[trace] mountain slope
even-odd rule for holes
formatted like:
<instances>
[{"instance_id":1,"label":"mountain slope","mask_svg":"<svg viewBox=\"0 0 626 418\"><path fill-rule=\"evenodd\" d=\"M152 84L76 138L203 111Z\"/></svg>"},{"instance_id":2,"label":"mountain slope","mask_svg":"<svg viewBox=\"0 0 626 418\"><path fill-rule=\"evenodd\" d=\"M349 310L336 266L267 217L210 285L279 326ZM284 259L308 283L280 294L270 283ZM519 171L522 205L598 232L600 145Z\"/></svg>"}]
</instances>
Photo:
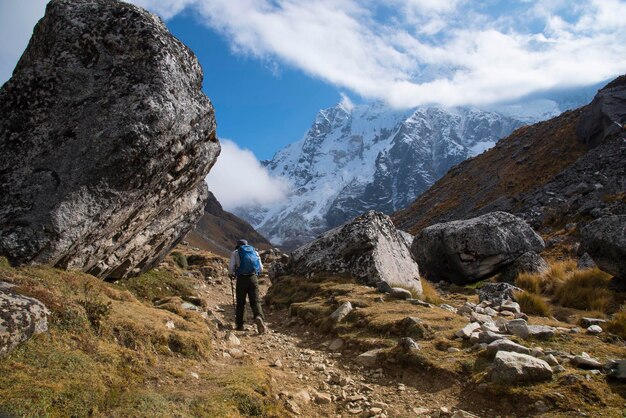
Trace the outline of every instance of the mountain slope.
<instances>
[{"instance_id":1,"label":"mountain slope","mask_svg":"<svg viewBox=\"0 0 626 418\"><path fill-rule=\"evenodd\" d=\"M615 122L626 119L626 109L621 104L626 96L626 78L621 77L600 90L592 104L544 122L521 128L487 152L460 164L449 172L407 208L394 214L392 218L399 228L414 233L425 227L439 222L472 217L494 210L503 210L515 213L525 218L536 228L553 228L610 214L626 213L626 143ZM607 114L610 105L613 113Z\"/></svg>"},{"instance_id":2,"label":"mountain slope","mask_svg":"<svg viewBox=\"0 0 626 418\"><path fill-rule=\"evenodd\" d=\"M211 192L209 192L209 197L202 216L193 230L187 234L185 238L190 244L203 250L212 252L219 255L228 256L233 249L238 239L247 239L249 243L259 249L268 249L272 248L272 244L250 226L250 224L229 212L223 210L222 206Z\"/></svg>"},{"instance_id":3,"label":"mountain slope","mask_svg":"<svg viewBox=\"0 0 626 418\"><path fill-rule=\"evenodd\" d=\"M445 109L438 107L424 107L402 111L391 109L380 103L355 107L345 101L333 107L320 111L311 127L302 140L281 150L266 165L272 176L280 176L291 180L293 190L284 202L271 207L237 208L235 213L248 221L258 230L277 244L287 248L293 248L310 240L318 234L371 209L391 213L404 207L442 176L454 165L493 146L501 138L523 123L495 112L466 108Z\"/></svg>"}]
</instances>

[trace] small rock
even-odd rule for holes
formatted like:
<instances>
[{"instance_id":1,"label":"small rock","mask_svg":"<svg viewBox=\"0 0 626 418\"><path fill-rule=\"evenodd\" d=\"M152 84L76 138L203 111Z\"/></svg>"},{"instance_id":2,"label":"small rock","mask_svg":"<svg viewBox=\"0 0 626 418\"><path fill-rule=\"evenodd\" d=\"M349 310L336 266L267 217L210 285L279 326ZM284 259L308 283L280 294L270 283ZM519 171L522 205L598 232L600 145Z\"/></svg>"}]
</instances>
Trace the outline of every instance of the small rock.
<instances>
[{"instance_id":1,"label":"small rock","mask_svg":"<svg viewBox=\"0 0 626 418\"><path fill-rule=\"evenodd\" d=\"M330 317L333 321L337 322L341 322L353 309L352 304L348 301L346 302L345 302L330 315Z\"/></svg>"},{"instance_id":2,"label":"small rock","mask_svg":"<svg viewBox=\"0 0 626 418\"><path fill-rule=\"evenodd\" d=\"M497 340L504 339L505 337L504 335L496 333L489 331L483 331L479 333L479 338L478 342L480 343L484 343L489 344Z\"/></svg>"},{"instance_id":3,"label":"small rock","mask_svg":"<svg viewBox=\"0 0 626 418\"><path fill-rule=\"evenodd\" d=\"M575 366L584 369L598 369L602 368L602 364L598 360L594 359L584 353L579 356L575 356L570 362Z\"/></svg>"},{"instance_id":4,"label":"small rock","mask_svg":"<svg viewBox=\"0 0 626 418\"><path fill-rule=\"evenodd\" d=\"M475 310L476 306L476 305L470 302L466 302L463 306L460 307L456 310L457 314L461 315L465 314L470 315Z\"/></svg>"},{"instance_id":5,"label":"small rock","mask_svg":"<svg viewBox=\"0 0 626 418\"><path fill-rule=\"evenodd\" d=\"M372 367L376 366L378 354L384 350L382 349L374 349L369 351L368 351L357 356L356 361L359 364L366 367Z\"/></svg>"},{"instance_id":6,"label":"small rock","mask_svg":"<svg viewBox=\"0 0 626 418\"><path fill-rule=\"evenodd\" d=\"M558 366L559 364L559 363L555 356L551 354L549 354L539 358L545 361L551 366Z\"/></svg>"},{"instance_id":7,"label":"small rock","mask_svg":"<svg viewBox=\"0 0 626 418\"><path fill-rule=\"evenodd\" d=\"M523 319L527 321L529 320L529 319L528 315L522 312L520 313L515 314L514 318L517 319Z\"/></svg>"},{"instance_id":8,"label":"small rock","mask_svg":"<svg viewBox=\"0 0 626 418\"><path fill-rule=\"evenodd\" d=\"M510 321L509 321L507 325L508 331L512 334L524 339L528 338L529 334L528 326L526 320L522 319L515 319Z\"/></svg>"},{"instance_id":9,"label":"small rock","mask_svg":"<svg viewBox=\"0 0 626 418\"><path fill-rule=\"evenodd\" d=\"M490 355L495 356L497 352L502 351L514 352L528 355L530 353L530 349L507 339L500 339L490 343L487 347L487 353Z\"/></svg>"},{"instance_id":10,"label":"small rock","mask_svg":"<svg viewBox=\"0 0 626 418\"><path fill-rule=\"evenodd\" d=\"M489 379L494 382L508 384L525 383L542 381L551 379L553 372L550 366L545 361L523 354L511 352L499 351L496 355L492 368L489 374Z\"/></svg>"},{"instance_id":11,"label":"small rock","mask_svg":"<svg viewBox=\"0 0 626 418\"><path fill-rule=\"evenodd\" d=\"M449 347L447 350L448 353L456 353L462 351L458 348L454 347Z\"/></svg>"},{"instance_id":12,"label":"small rock","mask_svg":"<svg viewBox=\"0 0 626 418\"><path fill-rule=\"evenodd\" d=\"M600 326L596 325L591 325L586 329L587 333L591 334L592 335L597 335L603 332L603 330Z\"/></svg>"},{"instance_id":13,"label":"small rock","mask_svg":"<svg viewBox=\"0 0 626 418\"><path fill-rule=\"evenodd\" d=\"M507 311L511 312L515 314L521 313L520 306L517 302L507 301L505 301L500 307L500 311Z\"/></svg>"},{"instance_id":14,"label":"small rock","mask_svg":"<svg viewBox=\"0 0 626 418\"><path fill-rule=\"evenodd\" d=\"M173 320L168 320L165 325L167 329L174 329L176 328L175 324Z\"/></svg>"},{"instance_id":15,"label":"small rock","mask_svg":"<svg viewBox=\"0 0 626 418\"><path fill-rule=\"evenodd\" d=\"M456 332L455 335L460 338L469 339L473 332L477 331L476 330L480 329L481 325L480 324L476 322L472 322L467 325L462 329Z\"/></svg>"},{"instance_id":16,"label":"small rock","mask_svg":"<svg viewBox=\"0 0 626 418\"><path fill-rule=\"evenodd\" d=\"M586 329L594 325L600 326L605 324L607 321L603 319L597 318L584 317L580 319L579 323L582 327Z\"/></svg>"},{"instance_id":17,"label":"small rock","mask_svg":"<svg viewBox=\"0 0 626 418\"><path fill-rule=\"evenodd\" d=\"M277 359L270 365L277 368L282 368L283 366L283 365L280 359Z\"/></svg>"},{"instance_id":18,"label":"small rock","mask_svg":"<svg viewBox=\"0 0 626 418\"><path fill-rule=\"evenodd\" d=\"M301 415L301 411L299 407L296 403L291 400L285 400L285 407L288 411L297 416Z\"/></svg>"},{"instance_id":19,"label":"small rock","mask_svg":"<svg viewBox=\"0 0 626 418\"><path fill-rule=\"evenodd\" d=\"M240 359L244 357L244 352L240 349L236 348L232 348L228 350L228 353L231 357L236 359Z\"/></svg>"},{"instance_id":20,"label":"small rock","mask_svg":"<svg viewBox=\"0 0 626 418\"><path fill-rule=\"evenodd\" d=\"M241 343L239 339L234 333L230 332L228 332L225 338L228 344L232 346L240 346Z\"/></svg>"},{"instance_id":21,"label":"small rock","mask_svg":"<svg viewBox=\"0 0 626 418\"><path fill-rule=\"evenodd\" d=\"M403 288L393 287L390 293L390 297L391 296L398 299L409 299L413 297L412 293L411 292Z\"/></svg>"},{"instance_id":22,"label":"small rock","mask_svg":"<svg viewBox=\"0 0 626 418\"><path fill-rule=\"evenodd\" d=\"M315 398L315 403L322 405L332 403L332 399L331 395L323 392L318 392L314 394Z\"/></svg>"},{"instance_id":23,"label":"small rock","mask_svg":"<svg viewBox=\"0 0 626 418\"><path fill-rule=\"evenodd\" d=\"M301 389L293 395L294 399L303 404L309 404L311 401L311 397L308 391L303 389Z\"/></svg>"},{"instance_id":24,"label":"small rock","mask_svg":"<svg viewBox=\"0 0 626 418\"><path fill-rule=\"evenodd\" d=\"M453 306L446 304L443 304L439 305L440 308L451 312L455 312L456 314L456 308L453 307Z\"/></svg>"},{"instance_id":25,"label":"small rock","mask_svg":"<svg viewBox=\"0 0 626 418\"><path fill-rule=\"evenodd\" d=\"M539 399L536 403L535 401L535 408L539 413L543 413L547 412L551 409L544 401L540 400Z\"/></svg>"},{"instance_id":26,"label":"small rock","mask_svg":"<svg viewBox=\"0 0 626 418\"><path fill-rule=\"evenodd\" d=\"M529 325L527 328L529 332L529 337L544 340L552 338L556 333L556 328L550 326L540 325Z\"/></svg>"},{"instance_id":27,"label":"small rock","mask_svg":"<svg viewBox=\"0 0 626 418\"><path fill-rule=\"evenodd\" d=\"M480 314L476 312L472 312L470 317L472 322L477 322L481 324L488 322L493 322L493 319L488 315Z\"/></svg>"},{"instance_id":28,"label":"small rock","mask_svg":"<svg viewBox=\"0 0 626 418\"><path fill-rule=\"evenodd\" d=\"M608 375L613 378L617 379L621 381L626 381L626 360L613 360L604 365L604 370L607 371Z\"/></svg>"},{"instance_id":29,"label":"small rock","mask_svg":"<svg viewBox=\"0 0 626 418\"><path fill-rule=\"evenodd\" d=\"M479 418L479 417L466 411L462 410L457 410L452 414L451 418Z\"/></svg>"},{"instance_id":30,"label":"small rock","mask_svg":"<svg viewBox=\"0 0 626 418\"><path fill-rule=\"evenodd\" d=\"M405 351L419 350L420 348L418 344L412 339L408 337L403 337L398 340L397 346L401 349Z\"/></svg>"},{"instance_id":31,"label":"small rock","mask_svg":"<svg viewBox=\"0 0 626 418\"><path fill-rule=\"evenodd\" d=\"M418 416L422 416L426 415L430 413L430 409L422 407L416 407L412 409L413 413L414 413Z\"/></svg>"},{"instance_id":32,"label":"small rock","mask_svg":"<svg viewBox=\"0 0 626 418\"><path fill-rule=\"evenodd\" d=\"M497 311L490 307L486 307L485 309L484 307L484 314L491 316L495 316L499 313Z\"/></svg>"},{"instance_id":33,"label":"small rock","mask_svg":"<svg viewBox=\"0 0 626 418\"><path fill-rule=\"evenodd\" d=\"M190 373L190 374L193 378L198 379L200 378L198 374L199 373L193 372Z\"/></svg>"},{"instance_id":34,"label":"small rock","mask_svg":"<svg viewBox=\"0 0 626 418\"><path fill-rule=\"evenodd\" d=\"M344 344L344 340L340 338L338 338L333 340L329 343L328 348L331 351L336 351L342 348Z\"/></svg>"}]
</instances>

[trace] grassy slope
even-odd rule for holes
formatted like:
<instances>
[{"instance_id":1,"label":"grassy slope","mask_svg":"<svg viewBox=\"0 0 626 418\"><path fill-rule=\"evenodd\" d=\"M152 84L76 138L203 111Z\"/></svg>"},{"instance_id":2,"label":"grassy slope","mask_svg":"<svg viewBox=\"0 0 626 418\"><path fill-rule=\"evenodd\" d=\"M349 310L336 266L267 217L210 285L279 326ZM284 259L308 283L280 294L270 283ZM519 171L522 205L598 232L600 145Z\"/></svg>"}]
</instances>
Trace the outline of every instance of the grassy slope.
<instances>
[{"instance_id":1,"label":"grassy slope","mask_svg":"<svg viewBox=\"0 0 626 418\"><path fill-rule=\"evenodd\" d=\"M282 416L282 412L270 397L269 377L263 369L249 366L216 366L211 358L211 330L206 319L197 312L181 310L178 296L192 296L194 283L171 263L138 278L125 282L126 288L103 282L83 273L62 271L46 267L13 268L0 258L0 277L19 286L19 292L38 298L52 310L49 332L37 336L22 345L0 361L0 414L7 413L11 416L211 416ZM105 312L109 303L111 312L102 316L99 328L96 314L88 315L86 307L99 307ZM170 302L162 305L163 309L154 307L152 299L169 297ZM175 330L165 326L170 320L175 324Z\"/></svg>"}]
</instances>

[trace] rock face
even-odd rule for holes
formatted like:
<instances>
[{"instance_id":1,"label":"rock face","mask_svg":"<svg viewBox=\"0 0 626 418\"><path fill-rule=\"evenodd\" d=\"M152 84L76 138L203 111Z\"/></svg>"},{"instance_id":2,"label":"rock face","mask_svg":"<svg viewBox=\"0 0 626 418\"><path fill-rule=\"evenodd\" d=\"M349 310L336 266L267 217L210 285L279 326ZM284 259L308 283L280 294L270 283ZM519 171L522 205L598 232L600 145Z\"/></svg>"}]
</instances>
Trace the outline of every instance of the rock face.
<instances>
[{"instance_id":1,"label":"rock face","mask_svg":"<svg viewBox=\"0 0 626 418\"><path fill-rule=\"evenodd\" d=\"M512 263L525 252L540 252L544 247L544 242L524 221L506 212L493 212L473 219L437 224L424 229L416 235L411 248L412 253L423 272L429 274L431 278L461 284L483 279L495 274L504 267Z\"/></svg>"},{"instance_id":2,"label":"rock face","mask_svg":"<svg viewBox=\"0 0 626 418\"><path fill-rule=\"evenodd\" d=\"M507 267L500 273L499 280L508 283L514 283L518 275L522 273L544 273L549 269L549 265L541 256L534 252L528 252L523 254Z\"/></svg>"},{"instance_id":3,"label":"rock face","mask_svg":"<svg viewBox=\"0 0 626 418\"><path fill-rule=\"evenodd\" d=\"M626 76L621 76L616 79L600 90L590 105L584 111L580 122L577 127L577 133L581 140L587 145L591 147L595 147L610 138L616 137L623 133L622 124L626 123L626 107L623 105L626 100Z\"/></svg>"},{"instance_id":4,"label":"rock face","mask_svg":"<svg viewBox=\"0 0 626 418\"><path fill-rule=\"evenodd\" d=\"M591 256L600 269L620 278L626 278L626 215L600 218L590 223L581 231L582 239L580 247Z\"/></svg>"},{"instance_id":5,"label":"rock face","mask_svg":"<svg viewBox=\"0 0 626 418\"><path fill-rule=\"evenodd\" d=\"M371 211L342 226L326 232L314 241L299 248L294 251L288 264L285 269L285 273L305 275L314 272L328 272L338 274L350 274L366 284L375 286L382 281L392 286L400 286L412 288L418 293L422 292L418 266L412 258L404 240L386 215Z\"/></svg>"},{"instance_id":6,"label":"rock face","mask_svg":"<svg viewBox=\"0 0 626 418\"><path fill-rule=\"evenodd\" d=\"M48 331L47 317L49 313L48 309L38 300L20 295L11 290L13 285L0 281L0 358L4 356L20 343L26 341L34 335Z\"/></svg>"},{"instance_id":7,"label":"rock face","mask_svg":"<svg viewBox=\"0 0 626 418\"><path fill-rule=\"evenodd\" d=\"M67 269L78 269L101 277L120 278L141 273L159 261L193 226L202 214L208 191L203 180L215 161L220 149L215 133L215 119L211 103L201 90L203 75L199 64L192 52L170 34L160 19L130 4L108 0L53 0L48 4L45 17L37 24L33 36L12 77L0 91L0 253L16 264L43 263Z\"/></svg>"},{"instance_id":8,"label":"rock face","mask_svg":"<svg viewBox=\"0 0 626 418\"><path fill-rule=\"evenodd\" d=\"M487 301L496 306L501 305L508 300L515 300L515 293L524 291L522 289L507 283L485 283L479 288L477 290L480 302Z\"/></svg>"},{"instance_id":9,"label":"rock face","mask_svg":"<svg viewBox=\"0 0 626 418\"><path fill-rule=\"evenodd\" d=\"M489 376L492 381L499 383L509 384L537 382L551 379L553 372L550 366L544 361L528 355L512 352L498 351L495 357L494 364Z\"/></svg>"}]
</instances>

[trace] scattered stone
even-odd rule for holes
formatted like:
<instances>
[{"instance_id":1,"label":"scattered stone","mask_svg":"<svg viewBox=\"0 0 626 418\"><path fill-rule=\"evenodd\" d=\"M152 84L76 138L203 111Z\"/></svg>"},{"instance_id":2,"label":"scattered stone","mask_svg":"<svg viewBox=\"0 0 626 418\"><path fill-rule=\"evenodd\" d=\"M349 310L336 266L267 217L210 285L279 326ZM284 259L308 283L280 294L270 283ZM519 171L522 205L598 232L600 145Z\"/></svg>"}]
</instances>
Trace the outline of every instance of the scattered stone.
<instances>
[{"instance_id":1,"label":"scattered stone","mask_svg":"<svg viewBox=\"0 0 626 418\"><path fill-rule=\"evenodd\" d=\"M340 338L336 338L329 343L328 348L331 351L336 351L341 349L344 345L344 340Z\"/></svg>"},{"instance_id":2,"label":"scattered stone","mask_svg":"<svg viewBox=\"0 0 626 418\"><path fill-rule=\"evenodd\" d=\"M535 401L535 408L539 413L543 413L548 412L551 408L551 407L547 405L544 401L540 400L539 399L536 403Z\"/></svg>"},{"instance_id":3,"label":"scattered stone","mask_svg":"<svg viewBox=\"0 0 626 418\"><path fill-rule=\"evenodd\" d=\"M470 302L466 302L462 307L457 308L456 313L460 315L464 315L465 314L469 315L475 311L476 306L474 303Z\"/></svg>"},{"instance_id":4,"label":"scattered stone","mask_svg":"<svg viewBox=\"0 0 626 418\"><path fill-rule=\"evenodd\" d=\"M414 305L421 306L429 308L432 308L433 306L433 305L427 302L418 299L414 299L412 298L407 301Z\"/></svg>"},{"instance_id":5,"label":"scattered stone","mask_svg":"<svg viewBox=\"0 0 626 418\"><path fill-rule=\"evenodd\" d=\"M544 340L552 338L556 333L556 328L550 326L540 325L528 325L527 328L529 333L529 337L537 339Z\"/></svg>"},{"instance_id":6,"label":"scattered stone","mask_svg":"<svg viewBox=\"0 0 626 418\"><path fill-rule=\"evenodd\" d=\"M456 410L451 416L451 418L479 418L479 417L466 411L462 410Z\"/></svg>"},{"instance_id":7,"label":"scattered stone","mask_svg":"<svg viewBox=\"0 0 626 418\"><path fill-rule=\"evenodd\" d=\"M413 296L411 292L405 289L397 287L395 287L391 289L390 296L398 299L402 299L406 300L407 299L411 299Z\"/></svg>"},{"instance_id":8,"label":"scattered stone","mask_svg":"<svg viewBox=\"0 0 626 418\"><path fill-rule=\"evenodd\" d=\"M586 329L590 327L591 326L596 325L600 326L604 325L607 321L603 319L597 318L584 317L580 319L579 324Z\"/></svg>"},{"instance_id":9,"label":"scattered stone","mask_svg":"<svg viewBox=\"0 0 626 418\"><path fill-rule=\"evenodd\" d=\"M411 338L407 337L403 337L398 340L397 347L404 351L406 351L419 350L420 348L418 344Z\"/></svg>"},{"instance_id":10,"label":"scattered stone","mask_svg":"<svg viewBox=\"0 0 626 418\"><path fill-rule=\"evenodd\" d=\"M440 308L448 311L456 313L456 308L453 307L453 306L446 304L442 304L438 306L440 307Z\"/></svg>"},{"instance_id":11,"label":"scattered stone","mask_svg":"<svg viewBox=\"0 0 626 418\"><path fill-rule=\"evenodd\" d=\"M553 354L549 354L542 357L540 357L540 358L548 363L551 367L560 365L559 364L559 363L555 356Z\"/></svg>"},{"instance_id":12,"label":"scattered stone","mask_svg":"<svg viewBox=\"0 0 626 418\"><path fill-rule=\"evenodd\" d=\"M517 302L513 302L509 300L504 302L500 305L500 311L507 311L515 313L513 314L517 314L521 313L520 306Z\"/></svg>"},{"instance_id":13,"label":"scattered stone","mask_svg":"<svg viewBox=\"0 0 626 418\"><path fill-rule=\"evenodd\" d=\"M515 301L514 293L518 292L523 290L508 283L486 283L476 290L480 301L487 301L491 302L492 306L499 306L508 301Z\"/></svg>"},{"instance_id":14,"label":"scattered stone","mask_svg":"<svg viewBox=\"0 0 626 418\"><path fill-rule=\"evenodd\" d=\"M589 253L586 252L578 259L577 264L577 268L582 270L585 269L592 269L597 267L597 265L589 254Z\"/></svg>"},{"instance_id":15,"label":"scattered stone","mask_svg":"<svg viewBox=\"0 0 626 418\"><path fill-rule=\"evenodd\" d=\"M481 324L488 323L492 323L493 319L488 315L481 314L474 312L473 312L470 317L471 321L473 322L477 322Z\"/></svg>"},{"instance_id":16,"label":"scattered stone","mask_svg":"<svg viewBox=\"0 0 626 418\"><path fill-rule=\"evenodd\" d=\"M610 377L617 379L621 381L626 381L626 360L613 360L604 365L604 369Z\"/></svg>"},{"instance_id":17,"label":"scattered stone","mask_svg":"<svg viewBox=\"0 0 626 418\"><path fill-rule=\"evenodd\" d=\"M465 284L489 277L528 251L541 252L545 246L543 240L523 220L505 212L492 212L473 219L436 224L419 231L413 242L411 250L421 269L433 276L458 284Z\"/></svg>"},{"instance_id":18,"label":"scattered stone","mask_svg":"<svg viewBox=\"0 0 626 418\"><path fill-rule=\"evenodd\" d=\"M489 331L495 333L500 333L500 331L499 327L496 326L495 323L490 322L486 322L480 326L480 329L483 331Z\"/></svg>"},{"instance_id":19,"label":"scattered stone","mask_svg":"<svg viewBox=\"0 0 626 418\"><path fill-rule=\"evenodd\" d=\"M303 389L301 389L293 395L294 400L296 400L300 403L305 405L310 403L311 401L311 397L308 391Z\"/></svg>"},{"instance_id":20,"label":"scattered stone","mask_svg":"<svg viewBox=\"0 0 626 418\"><path fill-rule=\"evenodd\" d=\"M330 394L322 392L315 392L314 397L315 403L322 405L328 404L332 403L332 398Z\"/></svg>"},{"instance_id":21,"label":"scattered stone","mask_svg":"<svg viewBox=\"0 0 626 418\"><path fill-rule=\"evenodd\" d=\"M486 307L485 309L484 307L484 314L491 316L495 316L499 313L497 311L490 307Z\"/></svg>"},{"instance_id":22,"label":"scattered stone","mask_svg":"<svg viewBox=\"0 0 626 418\"><path fill-rule=\"evenodd\" d=\"M228 332L225 338L228 344L232 346L240 346L241 343L238 337L232 332Z\"/></svg>"},{"instance_id":23,"label":"scattered stone","mask_svg":"<svg viewBox=\"0 0 626 418\"><path fill-rule=\"evenodd\" d=\"M529 319L528 315L522 312L518 313L516 313L514 317L516 319L523 319L527 321L529 320Z\"/></svg>"},{"instance_id":24,"label":"scattered stone","mask_svg":"<svg viewBox=\"0 0 626 418\"><path fill-rule=\"evenodd\" d=\"M489 344L495 341L506 338L505 337L505 336L501 334L496 333L489 331L483 331L479 333L478 343L484 343Z\"/></svg>"},{"instance_id":25,"label":"scattered stone","mask_svg":"<svg viewBox=\"0 0 626 418\"><path fill-rule=\"evenodd\" d=\"M551 379L553 372L550 366L544 361L528 355L512 352L499 351L496 355L492 368L489 374L489 379L494 382L506 384L526 383L543 381Z\"/></svg>"},{"instance_id":26,"label":"scattered stone","mask_svg":"<svg viewBox=\"0 0 626 418\"><path fill-rule=\"evenodd\" d=\"M495 356L497 352L501 351L514 352L529 355L530 353L530 349L505 338L491 342L487 347L487 353L492 356Z\"/></svg>"},{"instance_id":27,"label":"scattered stone","mask_svg":"<svg viewBox=\"0 0 626 418\"><path fill-rule=\"evenodd\" d=\"M65 269L80 270L102 278L118 279L138 275L157 265L195 224L202 215L208 191L204 180L219 153L213 107L202 91L202 70L192 51L172 36L161 19L133 5L118 1L91 0L87 1L54 1L49 4L11 78L2 86L0 106L0 209L0 253L16 264L48 264ZM28 100L28 107L18 104Z\"/></svg>"},{"instance_id":28,"label":"scattered stone","mask_svg":"<svg viewBox=\"0 0 626 418\"><path fill-rule=\"evenodd\" d=\"M356 361L359 364L366 367L372 367L376 366L377 362L378 354L384 350L382 349L375 349L368 351L357 356Z\"/></svg>"},{"instance_id":29,"label":"scattered stone","mask_svg":"<svg viewBox=\"0 0 626 418\"><path fill-rule=\"evenodd\" d=\"M579 356L575 356L570 362L575 366L584 369L601 369L602 365L599 361L595 359L590 357L587 353L583 353Z\"/></svg>"},{"instance_id":30,"label":"scattered stone","mask_svg":"<svg viewBox=\"0 0 626 418\"><path fill-rule=\"evenodd\" d=\"M241 349L235 348L230 348L227 353L231 356L230 357L237 359L240 359L244 357L244 353Z\"/></svg>"},{"instance_id":31,"label":"scattered stone","mask_svg":"<svg viewBox=\"0 0 626 418\"><path fill-rule=\"evenodd\" d=\"M21 295L13 290L14 285L0 281L0 359L11 351L19 344L29 339L33 336L48 331L48 326L47 318L50 312L41 302L36 299Z\"/></svg>"},{"instance_id":32,"label":"scattered stone","mask_svg":"<svg viewBox=\"0 0 626 418\"><path fill-rule=\"evenodd\" d=\"M412 257L403 237L399 233L389 217L379 212L370 211L347 223L324 233L317 239L294 250L285 270L287 274L305 275L313 272L348 273L362 282L372 286L378 286L379 281L387 282L390 286L409 288L421 295L422 291L418 265Z\"/></svg>"},{"instance_id":33,"label":"scattered stone","mask_svg":"<svg viewBox=\"0 0 626 418\"><path fill-rule=\"evenodd\" d=\"M591 325L586 329L587 333L594 335L597 335L603 332L603 330L600 326L596 325Z\"/></svg>"},{"instance_id":34,"label":"scattered stone","mask_svg":"<svg viewBox=\"0 0 626 418\"><path fill-rule=\"evenodd\" d=\"M341 322L353 309L352 304L348 301L346 301L330 315L331 320L335 321L336 322Z\"/></svg>"},{"instance_id":35,"label":"scattered stone","mask_svg":"<svg viewBox=\"0 0 626 418\"><path fill-rule=\"evenodd\" d=\"M191 372L190 374L193 378L198 379L200 378L199 374L195 372Z\"/></svg>"},{"instance_id":36,"label":"scattered stone","mask_svg":"<svg viewBox=\"0 0 626 418\"><path fill-rule=\"evenodd\" d=\"M414 413L418 416L423 416L428 415L431 411L430 409L422 407L416 407L412 409L413 413Z\"/></svg>"},{"instance_id":37,"label":"scattered stone","mask_svg":"<svg viewBox=\"0 0 626 418\"><path fill-rule=\"evenodd\" d=\"M514 319L516 315L516 314L512 313L514 312L508 311L503 311L498 314L503 317L508 318Z\"/></svg>"},{"instance_id":38,"label":"scattered stone","mask_svg":"<svg viewBox=\"0 0 626 418\"><path fill-rule=\"evenodd\" d=\"M391 293L393 289L386 281L380 281L376 283L376 287L379 292L384 293Z\"/></svg>"},{"instance_id":39,"label":"scattered stone","mask_svg":"<svg viewBox=\"0 0 626 418\"><path fill-rule=\"evenodd\" d=\"M448 353L457 353L461 351L459 348L453 347L449 347L447 350Z\"/></svg>"},{"instance_id":40,"label":"scattered stone","mask_svg":"<svg viewBox=\"0 0 626 418\"><path fill-rule=\"evenodd\" d=\"M507 327L508 331L512 334L524 339L527 339L530 333L528 327L526 320L522 319L515 319L508 322Z\"/></svg>"},{"instance_id":41,"label":"scattered stone","mask_svg":"<svg viewBox=\"0 0 626 418\"><path fill-rule=\"evenodd\" d=\"M277 368L282 368L283 366L283 365L280 359L277 359L270 365Z\"/></svg>"},{"instance_id":42,"label":"scattered stone","mask_svg":"<svg viewBox=\"0 0 626 418\"><path fill-rule=\"evenodd\" d=\"M480 324L476 322L472 322L467 325L462 329L456 332L455 335L460 338L469 339L472 334L473 333L477 330L480 329L481 325Z\"/></svg>"},{"instance_id":43,"label":"scattered stone","mask_svg":"<svg viewBox=\"0 0 626 418\"><path fill-rule=\"evenodd\" d=\"M299 406L294 402L292 400L286 399L285 402L285 407L288 411L297 416L301 415L302 414Z\"/></svg>"},{"instance_id":44,"label":"scattered stone","mask_svg":"<svg viewBox=\"0 0 626 418\"><path fill-rule=\"evenodd\" d=\"M173 320L168 320L165 325L167 329L174 329L176 328L175 324Z\"/></svg>"}]
</instances>

